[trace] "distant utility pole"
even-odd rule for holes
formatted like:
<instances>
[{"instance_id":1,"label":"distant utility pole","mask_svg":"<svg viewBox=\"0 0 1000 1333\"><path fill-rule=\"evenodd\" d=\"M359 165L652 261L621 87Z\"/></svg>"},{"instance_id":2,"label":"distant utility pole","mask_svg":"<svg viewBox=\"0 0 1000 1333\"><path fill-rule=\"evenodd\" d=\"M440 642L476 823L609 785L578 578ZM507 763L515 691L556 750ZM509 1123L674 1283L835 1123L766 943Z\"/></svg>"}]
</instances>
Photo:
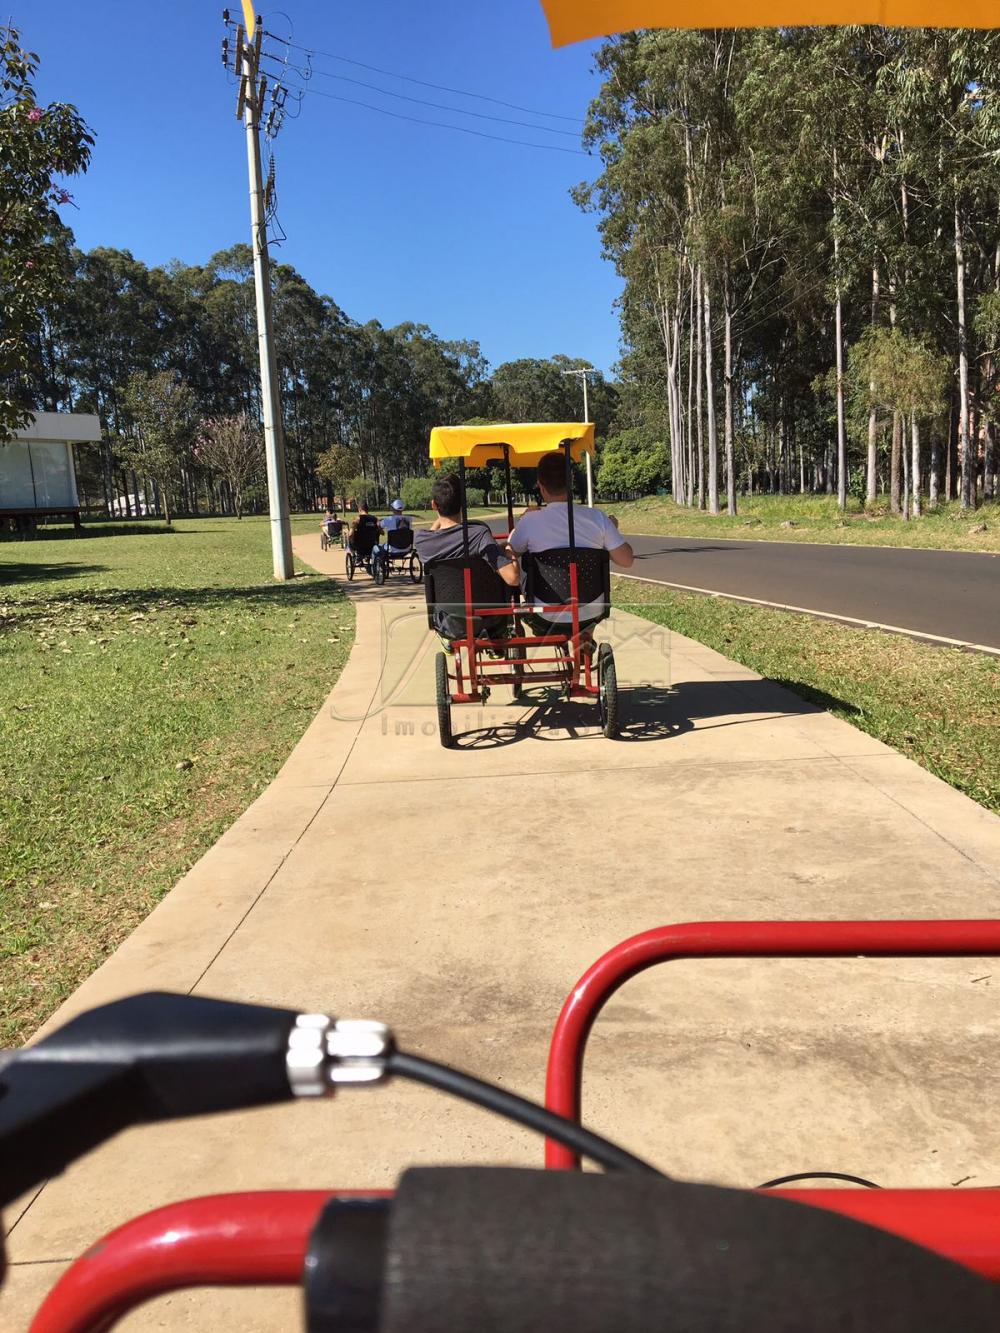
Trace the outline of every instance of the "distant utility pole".
<instances>
[{"instance_id":1,"label":"distant utility pole","mask_svg":"<svg viewBox=\"0 0 1000 1333\"><path fill-rule=\"evenodd\" d=\"M561 372L564 375L579 376L582 382L584 406L584 421L589 423L588 386L588 375L600 373L594 368L588 367L576 369ZM589 507L593 507L594 500L593 487L592 464L591 453L586 453L585 458L587 493L587 503Z\"/></svg>"},{"instance_id":2,"label":"distant utility pole","mask_svg":"<svg viewBox=\"0 0 1000 1333\"><path fill-rule=\"evenodd\" d=\"M261 386L261 406L263 422L274 578L281 581L294 577L279 379L274 344L267 225L261 163L260 132L267 80L259 73L263 31L250 0L242 0L245 23L237 28L232 68L240 79L236 116L245 122L248 162L250 206ZM223 43L223 63L230 69L228 36ZM223 10L224 23L230 24L229 10Z\"/></svg>"}]
</instances>

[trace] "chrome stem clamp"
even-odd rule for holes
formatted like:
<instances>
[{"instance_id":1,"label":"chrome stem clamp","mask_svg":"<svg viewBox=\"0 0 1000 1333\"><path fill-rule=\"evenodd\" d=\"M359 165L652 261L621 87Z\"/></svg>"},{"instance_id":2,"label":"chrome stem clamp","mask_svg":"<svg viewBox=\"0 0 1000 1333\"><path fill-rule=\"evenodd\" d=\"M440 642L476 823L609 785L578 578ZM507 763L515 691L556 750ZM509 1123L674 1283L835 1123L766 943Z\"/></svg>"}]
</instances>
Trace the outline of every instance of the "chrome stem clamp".
<instances>
[{"instance_id":1,"label":"chrome stem clamp","mask_svg":"<svg viewBox=\"0 0 1000 1333\"><path fill-rule=\"evenodd\" d=\"M338 1086L378 1083L387 1077L387 1060L395 1046L393 1034L386 1025L376 1021L335 1019L319 1014L300 1014L289 1034L286 1061L289 1084L294 1095L300 1097L331 1096Z\"/></svg>"}]
</instances>

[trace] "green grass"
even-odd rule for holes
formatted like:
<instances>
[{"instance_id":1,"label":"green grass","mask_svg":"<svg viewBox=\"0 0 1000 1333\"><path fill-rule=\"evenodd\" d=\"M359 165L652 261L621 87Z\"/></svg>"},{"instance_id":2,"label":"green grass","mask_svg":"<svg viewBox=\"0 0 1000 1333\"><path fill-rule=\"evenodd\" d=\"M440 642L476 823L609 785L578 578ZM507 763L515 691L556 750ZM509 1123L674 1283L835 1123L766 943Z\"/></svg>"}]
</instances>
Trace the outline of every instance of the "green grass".
<instances>
[{"instance_id":1,"label":"green grass","mask_svg":"<svg viewBox=\"0 0 1000 1333\"><path fill-rule=\"evenodd\" d=\"M931 646L899 636L851 628L788 613L616 579L614 597L618 605L707 645L826 708L909 757L983 805L1000 813L1000 658Z\"/></svg>"},{"instance_id":2,"label":"green grass","mask_svg":"<svg viewBox=\"0 0 1000 1333\"><path fill-rule=\"evenodd\" d=\"M83 540L40 540L0 544L0 983L0 1044L24 1037L112 950L272 778L338 676L353 641L353 611L333 582L310 572L286 585L272 584L267 520L179 520L171 533L158 524L135 525L139 535L91 535Z\"/></svg>"},{"instance_id":3,"label":"green grass","mask_svg":"<svg viewBox=\"0 0 1000 1333\"><path fill-rule=\"evenodd\" d=\"M671 499L655 496L622 503L602 503L601 507L617 516L624 533L704 537L710 533L730 539L901 546L1000 553L1000 503L983 504L977 511L963 513L955 502L925 512L923 518L906 521L889 513L884 503L867 512L857 500L850 500L846 516L840 516L834 496L738 496L736 516L724 513L713 517L706 512L677 505ZM973 531L985 523L986 532Z\"/></svg>"}]
</instances>

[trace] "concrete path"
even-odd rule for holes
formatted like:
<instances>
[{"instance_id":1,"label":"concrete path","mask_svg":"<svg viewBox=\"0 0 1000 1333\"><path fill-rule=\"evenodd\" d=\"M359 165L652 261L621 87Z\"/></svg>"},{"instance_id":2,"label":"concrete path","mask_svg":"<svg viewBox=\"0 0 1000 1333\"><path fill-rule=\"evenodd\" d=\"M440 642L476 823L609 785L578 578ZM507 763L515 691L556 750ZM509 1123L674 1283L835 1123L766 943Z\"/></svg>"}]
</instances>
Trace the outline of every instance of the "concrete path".
<instances>
[{"instance_id":1,"label":"concrete path","mask_svg":"<svg viewBox=\"0 0 1000 1333\"><path fill-rule=\"evenodd\" d=\"M661 923L698 919L994 916L1000 887L1000 821L891 750L700 645L619 611L605 629L616 647L627 724L618 743L600 737L593 707L547 702L516 705L498 692L488 709L454 709L463 743L447 752L437 744L431 654L420 590L396 580L380 591L362 573L354 583L358 640L340 681L275 781L52 1021L121 994L158 987L387 1019L405 1044L540 1097L550 1028L567 990L591 961L620 938ZM674 1172L748 1185L796 1169L843 1169L889 1184L974 1185L1000 1182L1000 1130L995 1113L999 968L992 960L881 962L675 963L632 981L610 1005L592 1037L584 1097L588 1121ZM16 1330L69 1259L128 1216L185 1195L245 1188L389 1185L408 1162L479 1161L541 1162L541 1145L514 1127L420 1089L395 1085L308 1104L126 1133L8 1213L12 1278L0 1304L0 1328ZM131 1330L224 1327L271 1333L299 1326L293 1292L207 1293L162 1298L123 1326ZM318 569L339 573L342 556L303 536L296 550Z\"/></svg>"}]
</instances>

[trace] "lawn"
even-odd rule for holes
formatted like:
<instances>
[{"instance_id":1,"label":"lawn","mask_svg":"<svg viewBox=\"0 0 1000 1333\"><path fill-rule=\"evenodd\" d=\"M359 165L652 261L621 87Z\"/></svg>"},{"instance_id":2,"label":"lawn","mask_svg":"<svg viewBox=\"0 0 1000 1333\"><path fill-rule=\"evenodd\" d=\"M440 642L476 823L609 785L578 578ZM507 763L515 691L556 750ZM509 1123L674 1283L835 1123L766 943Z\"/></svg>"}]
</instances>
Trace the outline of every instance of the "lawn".
<instances>
[{"instance_id":1,"label":"lawn","mask_svg":"<svg viewBox=\"0 0 1000 1333\"><path fill-rule=\"evenodd\" d=\"M706 512L677 505L669 498L654 496L624 503L602 503L600 507L617 516L623 533L703 537L709 534L741 540L904 546L954 550L1000 552L1000 503L983 504L976 512L962 512L955 502L925 512L924 517L907 521L890 514L883 503L867 514L857 500L851 499L846 516L840 516L834 496L738 496L737 514L712 516ZM986 531L974 530L985 524Z\"/></svg>"},{"instance_id":2,"label":"lawn","mask_svg":"<svg viewBox=\"0 0 1000 1333\"><path fill-rule=\"evenodd\" d=\"M265 519L178 520L172 533L158 525L89 525L86 539L50 539L0 544L0 725L4 734L0 760L0 1019L0 1044L23 1039L116 946L272 778L336 679L353 642L353 610L333 582L310 572L284 586L272 584L268 526Z\"/></svg>"},{"instance_id":3,"label":"lawn","mask_svg":"<svg viewBox=\"0 0 1000 1333\"><path fill-rule=\"evenodd\" d=\"M907 638L846 627L786 612L751 606L616 578L614 594L616 604L703 643L826 708L909 757L988 808L1000 812L1000 660L990 656L927 645Z\"/></svg>"}]
</instances>

